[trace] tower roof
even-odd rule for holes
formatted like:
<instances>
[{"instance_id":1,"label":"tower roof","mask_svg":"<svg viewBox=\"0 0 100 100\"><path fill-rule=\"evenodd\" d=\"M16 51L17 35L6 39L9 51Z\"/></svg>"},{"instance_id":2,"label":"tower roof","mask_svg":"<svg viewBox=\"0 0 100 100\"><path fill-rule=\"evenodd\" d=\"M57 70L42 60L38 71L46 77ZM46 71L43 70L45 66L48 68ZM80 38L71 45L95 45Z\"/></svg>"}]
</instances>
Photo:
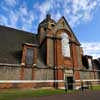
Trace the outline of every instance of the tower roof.
<instances>
[{"instance_id":1,"label":"tower roof","mask_svg":"<svg viewBox=\"0 0 100 100\"><path fill-rule=\"evenodd\" d=\"M48 25L49 22L52 23L56 24L56 21L52 19L50 14L47 14L46 17L39 25L40 26Z\"/></svg>"}]
</instances>

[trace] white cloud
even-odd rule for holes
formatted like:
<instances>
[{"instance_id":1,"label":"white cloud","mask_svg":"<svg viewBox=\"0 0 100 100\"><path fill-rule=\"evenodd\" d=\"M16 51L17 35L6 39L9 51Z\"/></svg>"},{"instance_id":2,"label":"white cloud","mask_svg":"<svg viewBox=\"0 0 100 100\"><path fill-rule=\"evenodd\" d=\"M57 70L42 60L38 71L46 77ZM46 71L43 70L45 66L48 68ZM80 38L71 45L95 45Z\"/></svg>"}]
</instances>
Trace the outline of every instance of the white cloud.
<instances>
[{"instance_id":1,"label":"white cloud","mask_svg":"<svg viewBox=\"0 0 100 100\"><path fill-rule=\"evenodd\" d=\"M81 21L85 21L86 22L91 21L96 8L100 5L98 4L100 1L100 0L91 0L93 1L87 0L73 0L72 5L72 16L71 14L72 18L69 18L69 20L72 26L76 26L77 23L81 23ZM74 20L74 24L73 22ZM74 17L75 16L77 17Z\"/></svg>"},{"instance_id":2,"label":"white cloud","mask_svg":"<svg viewBox=\"0 0 100 100\"><path fill-rule=\"evenodd\" d=\"M33 4L33 8L32 9L28 8L27 2L25 0L21 3L23 4L19 4L19 0L3 0L5 1L5 5L3 2L2 9L6 12L8 12L8 18L9 16L8 20L10 21L11 26L17 27L16 26L16 25L19 21L20 20L22 24L22 27L27 26L27 25L24 24L28 24L28 26L33 27L34 26L33 22L36 21L37 23L37 24L44 19L47 13L50 13L55 20L58 20L61 16L65 16L66 19L68 19L68 21L71 26L71 27L75 27L76 26L84 21L85 22L91 21L95 12L95 9L99 7L100 5L100 0L44 0L43 2L35 1L37 2ZM13 8L11 7L15 7L15 9L11 9ZM7 6L7 5L12 6L10 7ZM18 9L16 6L16 5L19 7Z\"/></svg>"},{"instance_id":3,"label":"white cloud","mask_svg":"<svg viewBox=\"0 0 100 100\"><path fill-rule=\"evenodd\" d=\"M31 10L28 10L28 8L25 3L21 6L20 7L18 12L19 18L20 21L21 19L22 27L21 29L27 31L31 31L33 27L33 23L35 19L34 14L35 13Z\"/></svg>"},{"instance_id":4,"label":"white cloud","mask_svg":"<svg viewBox=\"0 0 100 100\"><path fill-rule=\"evenodd\" d=\"M58 10L57 13L52 15L53 19L58 20L63 16L61 14Z\"/></svg>"},{"instance_id":5,"label":"white cloud","mask_svg":"<svg viewBox=\"0 0 100 100\"><path fill-rule=\"evenodd\" d=\"M92 55L94 59L96 58L100 58L100 42L93 42L87 43L89 42L85 42L83 43L82 44L83 49L84 53L84 54L88 55Z\"/></svg>"},{"instance_id":6,"label":"white cloud","mask_svg":"<svg viewBox=\"0 0 100 100\"><path fill-rule=\"evenodd\" d=\"M10 25L12 27L16 28L17 27L16 23L17 24L19 16L18 12L10 11L9 15Z\"/></svg>"},{"instance_id":7,"label":"white cloud","mask_svg":"<svg viewBox=\"0 0 100 100\"><path fill-rule=\"evenodd\" d=\"M83 21L87 22L92 20L93 15L95 11L95 7L96 9L99 5L100 7L100 0L91 0L93 1L87 0L46 0L46 1L42 3L43 4L38 3L34 5L37 10L40 11L40 20L43 20L45 17L46 13L50 12L56 20L59 18L61 17L59 16L65 16L68 20L71 26L78 26L75 24L78 24L82 22ZM55 9L55 13L54 11Z\"/></svg>"},{"instance_id":8,"label":"white cloud","mask_svg":"<svg viewBox=\"0 0 100 100\"><path fill-rule=\"evenodd\" d=\"M4 16L0 15L0 24L4 25L8 25L8 18Z\"/></svg>"},{"instance_id":9,"label":"white cloud","mask_svg":"<svg viewBox=\"0 0 100 100\"><path fill-rule=\"evenodd\" d=\"M25 3L21 5L20 5L18 9L14 9L12 10L11 8L7 8L7 6L5 6L3 10L5 10L7 15L7 17L3 16L0 14L0 23L14 28L18 28L22 29L26 31L31 31L33 27L32 24L33 26L33 22L35 18L34 17L34 12L31 10L28 11L28 8L26 4ZM17 24L20 23L20 25Z\"/></svg>"},{"instance_id":10,"label":"white cloud","mask_svg":"<svg viewBox=\"0 0 100 100\"><path fill-rule=\"evenodd\" d=\"M30 12L29 15L29 20L27 20L27 23L31 25L35 18L33 12Z\"/></svg>"},{"instance_id":11,"label":"white cloud","mask_svg":"<svg viewBox=\"0 0 100 100\"><path fill-rule=\"evenodd\" d=\"M39 22L43 20L50 9L51 9L52 5L50 4L52 4L52 0L47 0L47 1L41 4L40 3L36 3L34 6L34 8L39 10L40 12L40 13L39 16L40 14L39 21Z\"/></svg>"},{"instance_id":12,"label":"white cloud","mask_svg":"<svg viewBox=\"0 0 100 100\"><path fill-rule=\"evenodd\" d=\"M27 7L25 6L26 5L22 6L19 8L20 12L20 14L24 15L28 15Z\"/></svg>"},{"instance_id":13,"label":"white cloud","mask_svg":"<svg viewBox=\"0 0 100 100\"><path fill-rule=\"evenodd\" d=\"M9 6L15 6L16 4L16 0L5 0L5 3Z\"/></svg>"}]
</instances>

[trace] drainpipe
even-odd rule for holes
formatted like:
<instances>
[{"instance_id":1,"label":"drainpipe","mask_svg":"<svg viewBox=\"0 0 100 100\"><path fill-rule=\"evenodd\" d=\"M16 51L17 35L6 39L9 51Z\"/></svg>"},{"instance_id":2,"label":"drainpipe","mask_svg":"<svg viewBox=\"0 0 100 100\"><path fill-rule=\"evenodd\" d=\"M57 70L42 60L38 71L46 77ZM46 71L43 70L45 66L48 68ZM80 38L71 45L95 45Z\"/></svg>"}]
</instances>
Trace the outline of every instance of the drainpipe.
<instances>
[{"instance_id":1,"label":"drainpipe","mask_svg":"<svg viewBox=\"0 0 100 100\"><path fill-rule=\"evenodd\" d=\"M55 52L56 48L56 38L55 33L53 38L54 44L54 80L57 80L57 73L56 60L56 50ZM54 82L54 87L57 88L58 88L57 83L58 82Z\"/></svg>"},{"instance_id":2,"label":"drainpipe","mask_svg":"<svg viewBox=\"0 0 100 100\"><path fill-rule=\"evenodd\" d=\"M74 61L73 56L74 58L73 51L73 47L72 46L73 42L70 40L69 44L70 44L72 48L71 47L72 51L71 49L72 57L73 69L73 82L74 80L73 85L73 87L75 82L74 75L74 71L75 73L74 66Z\"/></svg>"}]
</instances>

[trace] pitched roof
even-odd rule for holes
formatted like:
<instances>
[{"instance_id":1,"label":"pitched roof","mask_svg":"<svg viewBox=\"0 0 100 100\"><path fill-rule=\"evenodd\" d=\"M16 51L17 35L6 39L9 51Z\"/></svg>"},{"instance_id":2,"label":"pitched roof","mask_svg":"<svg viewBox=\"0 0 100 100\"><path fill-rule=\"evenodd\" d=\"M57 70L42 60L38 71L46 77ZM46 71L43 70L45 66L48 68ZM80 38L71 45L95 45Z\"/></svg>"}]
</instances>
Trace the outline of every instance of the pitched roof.
<instances>
[{"instance_id":1,"label":"pitched roof","mask_svg":"<svg viewBox=\"0 0 100 100\"><path fill-rule=\"evenodd\" d=\"M80 45L80 44L79 40L78 40L70 26L64 16L62 16L58 21L58 22L63 19L65 22L69 31L73 34L74 37L76 42Z\"/></svg>"},{"instance_id":2,"label":"pitched roof","mask_svg":"<svg viewBox=\"0 0 100 100\"><path fill-rule=\"evenodd\" d=\"M0 26L0 63L3 63L16 64L21 62L22 44L26 43L37 44L38 44L38 42L37 35L32 33L27 32L19 30L18 30L11 28L3 26Z\"/></svg>"}]
</instances>

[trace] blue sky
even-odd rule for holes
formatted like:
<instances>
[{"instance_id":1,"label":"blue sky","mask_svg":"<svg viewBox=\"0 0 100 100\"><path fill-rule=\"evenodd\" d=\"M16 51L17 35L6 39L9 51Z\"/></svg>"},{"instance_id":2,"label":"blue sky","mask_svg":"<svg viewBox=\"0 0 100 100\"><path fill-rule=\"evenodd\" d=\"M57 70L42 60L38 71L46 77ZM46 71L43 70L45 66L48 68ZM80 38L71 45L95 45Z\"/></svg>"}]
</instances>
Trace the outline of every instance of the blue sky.
<instances>
[{"instance_id":1,"label":"blue sky","mask_svg":"<svg viewBox=\"0 0 100 100\"><path fill-rule=\"evenodd\" d=\"M62 17L60 16L65 16L65 17L73 30L75 34L81 43L84 51L84 54L88 54L93 56L95 58L100 57L100 0L0 0L0 25L8 26L14 28L27 31L30 32L37 33L37 29L38 25L45 17L47 13L50 13L53 19L58 20Z\"/></svg>"}]
</instances>

